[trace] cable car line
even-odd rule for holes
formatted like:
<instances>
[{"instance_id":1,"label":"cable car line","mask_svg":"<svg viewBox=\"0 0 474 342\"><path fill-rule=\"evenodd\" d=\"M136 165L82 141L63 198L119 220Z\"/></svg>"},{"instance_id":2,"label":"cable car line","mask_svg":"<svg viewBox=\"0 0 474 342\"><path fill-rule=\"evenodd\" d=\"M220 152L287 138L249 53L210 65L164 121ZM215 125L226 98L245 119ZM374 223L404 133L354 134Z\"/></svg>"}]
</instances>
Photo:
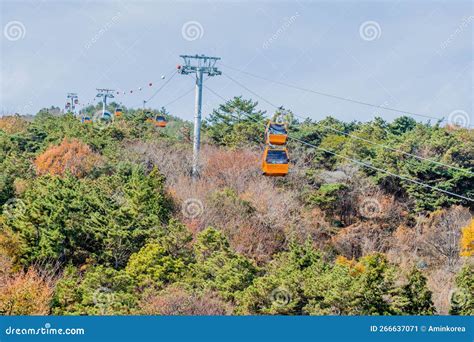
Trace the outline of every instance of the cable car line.
<instances>
[{"instance_id":1,"label":"cable car line","mask_svg":"<svg viewBox=\"0 0 474 342\"><path fill-rule=\"evenodd\" d=\"M442 163L435 160L419 156L400 150L391 147L386 145L377 143L364 138L335 129L335 128L323 126L328 129L342 134L353 138L359 140L366 142L370 144L379 146L383 148L409 156L413 157L417 159L429 162L436 164L440 166L447 167L453 169L473 175L474 175L474 172L470 171L471 170L461 168L447 164Z\"/></svg>"},{"instance_id":2,"label":"cable car line","mask_svg":"<svg viewBox=\"0 0 474 342\"><path fill-rule=\"evenodd\" d=\"M397 174L374 166L365 162L338 154L332 151L330 151L299 139L289 136L289 140L290 139L297 141L301 143L321 150L325 152L345 159L374 170L385 173L392 176L400 178L400 179L414 183L424 187L456 197L469 201L474 202L474 199L467 197L433 186L427 184L420 181Z\"/></svg>"},{"instance_id":3,"label":"cable car line","mask_svg":"<svg viewBox=\"0 0 474 342\"><path fill-rule=\"evenodd\" d=\"M474 199L446 190L433 186L411 178L406 177L384 169L379 168L370 164L366 162L338 154L338 153L325 149L300 139L288 135L288 139L296 141L300 143L317 149L330 154L344 159L355 163L364 167L372 169L409 182L440 192L465 200L472 202L474 202ZM207 86L204 86L215 95L222 99L222 100L227 101L225 98L218 94ZM260 124L264 124L259 121L250 115L243 113L245 115L249 118Z\"/></svg>"},{"instance_id":4,"label":"cable car line","mask_svg":"<svg viewBox=\"0 0 474 342\"><path fill-rule=\"evenodd\" d=\"M152 99L168 84L174 77L178 72L178 70L175 70L172 74L166 81L163 85L156 90L151 97L144 101L148 102Z\"/></svg>"},{"instance_id":5,"label":"cable car line","mask_svg":"<svg viewBox=\"0 0 474 342\"><path fill-rule=\"evenodd\" d=\"M256 96L268 104L276 108L279 108L279 106L278 106L264 98L253 91L227 74L228 73L223 73L221 74L228 78L235 83L241 87L245 89L249 92Z\"/></svg>"},{"instance_id":6,"label":"cable car line","mask_svg":"<svg viewBox=\"0 0 474 342\"><path fill-rule=\"evenodd\" d=\"M192 90L193 92L195 88L193 85L193 87L184 93L173 100L163 105L164 108L165 106L165 108L170 105L176 102L192 92Z\"/></svg>"},{"instance_id":7,"label":"cable car line","mask_svg":"<svg viewBox=\"0 0 474 342\"><path fill-rule=\"evenodd\" d=\"M320 124L323 128L331 130L352 138L356 139L375 145L379 146L383 148L409 156L441 166L457 170L469 174L474 175L474 172L470 171L470 170L439 162L435 160L423 157L407 152L397 149L363 138L359 136L342 131L326 125ZM245 89L265 102L269 104L276 109L280 109L277 105L264 98L250 89L227 74L223 73L224 77L225 76L238 85ZM307 118L293 113L295 116L306 120Z\"/></svg>"},{"instance_id":8,"label":"cable car line","mask_svg":"<svg viewBox=\"0 0 474 342\"><path fill-rule=\"evenodd\" d=\"M352 99L336 95L318 91L312 89L306 88L299 86L290 84L280 81L274 80L261 76L227 65L223 63L219 63L225 67L253 77L259 79L272 83L277 84L284 86L302 91L307 92L344 101L358 104L375 108L382 109L390 111L404 114L408 114L421 117L428 119L432 119L443 122L448 120L445 118L440 118L423 114L418 113L384 106L380 105L376 105L368 102L357 100ZM472 124L467 127L474 127Z\"/></svg>"}]
</instances>

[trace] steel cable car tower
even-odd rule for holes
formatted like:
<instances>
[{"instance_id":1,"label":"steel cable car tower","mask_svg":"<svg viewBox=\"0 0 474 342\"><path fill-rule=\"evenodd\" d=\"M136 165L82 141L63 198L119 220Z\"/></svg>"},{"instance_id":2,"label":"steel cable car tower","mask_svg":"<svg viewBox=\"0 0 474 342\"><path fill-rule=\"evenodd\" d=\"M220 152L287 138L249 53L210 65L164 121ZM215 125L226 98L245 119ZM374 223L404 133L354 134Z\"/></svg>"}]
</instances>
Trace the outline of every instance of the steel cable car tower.
<instances>
[{"instance_id":1,"label":"steel cable car tower","mask_svg":"<svg viewBox=\"0 0 474 342\"><path fill-rule=\"evenodd\" d=\"M67 93L67 99L71 101L69 102L67 102L66 104L66 108L68 111L70 107L73 114L75 114L75 105L78 104L78 97L77 93Z\"/></svg>"},{"instance_id":2,"label":"steel cable car tower","mask_svg":"<svg viewBox=\"0 0 474 342\"><path fill-rule=\"evenodd\" d=\"M102 98L103 107L102 116L103 118L105 115L107 102L107 98L114 98L113 92L115 91L112 89L97 88L95 89L99 92L98 93L95 97Z\"/></svg>"},{"instance_id":3,"label":"steel cable car tower","mask_svg":"<svg viewBox=\"0 0 474 342\"><path fill-rule=\"evenodd\" d=\"M179 55L184 61L184 65L178 65L178 71L182 74L187 75L192 73L196 74L195 93L195 107L194 126L193 149L193 161L192 174L194 178L198 176L199 172L199 168L198 164L199 160L200 140L201 120L202 94L203 75L214 76L221 75L221 71L219 71L215 65L220 58L218 57L211 57L203 55Z\"/></svg>"}]
</instances>

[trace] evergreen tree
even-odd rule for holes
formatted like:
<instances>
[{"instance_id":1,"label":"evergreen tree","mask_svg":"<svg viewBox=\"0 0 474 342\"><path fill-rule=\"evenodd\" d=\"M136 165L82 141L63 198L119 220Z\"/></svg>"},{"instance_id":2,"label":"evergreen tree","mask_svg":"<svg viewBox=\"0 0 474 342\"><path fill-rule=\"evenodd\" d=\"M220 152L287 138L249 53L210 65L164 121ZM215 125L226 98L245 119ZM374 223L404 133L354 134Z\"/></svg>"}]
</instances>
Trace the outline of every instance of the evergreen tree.
<instances>
[{"instance_id":1,"label":"evergreen tree","mask_svg":"<svg viewBox=\"0 0 474 342\"><path fill-rule=\"evenodd\" d=\"M236 253L231 250L227 240L222 233L212 228L207 228L199 234L194 248L197 262L192 265L190 276L187 281L192 286L201 290L217 291L224 299L232 301L238 296L240 292L249 286L258 272L257 268L252 261L243 256Z\"/></svg>"},{"instance_id":2,"label":"evergreen tree","mask_svg":"<svg viewBox=\"0 0 474 342\"><path fill-rule=\"evenodd\" d=\"M393 314L393 311L390 306L389 301L390 296L394 288L394 269L388 262L385 255L376 253L378 254L368 255L361 258L360 262L364 269L357 281L358 291L358 298L359 314L364 315L382 315Z\"/></svg>"},{"instance_id":3,"label":"evergreen tree","mask_svg":"<svg viewBox=\"0 0 474 342\"><path fill-rule=\"evenodd\" d=\"M391 133L395 135L402 135L407 132L415 128L416 124L416 120L410 117L406 116L403 116L396 118L393 122L388 125L388 128Z\"/></svg>"},{"instance_id":4,"label":"evergreen tree","mask_svg":"<svg viewBox=\"0 0 474 342\"><path fill-rule=\"evenodd\" d=\"M239 295L239 306L238 311L243 314L284 314L297 315L303 313L303 309L308 302L308 296L303 290L306 284L312 283L315 278L310 275L318 276L325 270L325 265L321 260L320 256L314 249L309 241L302 245L291 241L288 251L280 253L267 267L265 275L255 279L252 285L245 289L243 293Z\"/></svg>"},{"instance_id":5,"label":"evergreen tree","mask_svg":"<svg viewBox=\"0 0 474 342\"><path fill-rule=\"evenodd\" d=\"M133 292L134 286L134 281L124 270L118 271L112 268L101 266L89 266L82 277L76 267L67 267L63 276L57 284L52 304L54 314L67 315L122 315L134 313L137 303L137 295Z\"/></svg>"},{"instance_id":6,"label":"evergreen tree","mask_svg":"<svg viewBox=\"0 0 474 342\"><path fill-rule=\"evenodd\" d=\"M432 315L436 312L432 301L432 292L427 287L426 283L427 281L423 274L415 267L409 272L407 283L398 288L392 304L394 310L400 314L411 315Z\"/></svg>"},{"instance_id":7,"label":"evergreen tree","mask_svg":"<svg viewBox=\"0 0 474 342\"><path fill-rule=\"evenodd\" d=\"M232 99L221 105L210 114L205 126L207 134L213 142L219 145L234 147L257 144L262 142L265 120L265 112L257 109L258 103L251 100L246 100L239 96Z\"/></svg>"},{"instance_id":8,"label":"evergreen tree","mask_svg":"<svg viewBox=\"0 0 474 342\"><path fill-rule=\"evenodd\" d=\"M472 262L468 262L460 271L456 277L455 282L456 288L452 292L450 300L451 300L451 305L450 314L455 315L474 315L474 266Z\"/></svg>"},{"instance_id":9,"label":"evergreen tree","mask_svg":"<svg viewBox=\"0 0 474 342\"><path fill-rule=\"evenodd\" d=\"M153 287L160 288L179 279L184 273L186 269L185 259L176 258L163 246L158 242L149 242L139 251L131 255L125 270L128 275L137 281L137 285L141 287Z\"/></svg>"},{"instance_id":10,"label":"evergreen tree","mask_svg":"<svg viewBox=\"0 0 474 342\"><path fill-rule=\"evenodd\" d=\"M92 258L116 268L124 266L130 254L140 249L148 238L161 236L164 232L163 223L168 220L171 208L171 204L164 193L163 180L156 170L147 175L142 167L128 165L112 176L103 176L96 179L78 179L70 175L63 177L41 177L32 182L21 198L23 205L14 209L6 222L7 227L21 238L22 248L19 252L24 263L58 261L71 263L78 265L84 262L86 258Z\"/></svg>"}]
</instances>

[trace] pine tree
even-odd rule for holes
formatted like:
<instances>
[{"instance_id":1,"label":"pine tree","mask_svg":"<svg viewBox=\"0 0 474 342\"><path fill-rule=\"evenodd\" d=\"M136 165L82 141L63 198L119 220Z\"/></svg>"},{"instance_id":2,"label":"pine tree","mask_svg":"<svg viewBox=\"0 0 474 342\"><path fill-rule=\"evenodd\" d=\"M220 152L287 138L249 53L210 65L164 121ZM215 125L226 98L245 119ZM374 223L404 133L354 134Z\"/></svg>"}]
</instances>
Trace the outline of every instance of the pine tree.
<instances>
[{"instance_id":1,"label":"pine tree","mask_svg":"<svg viewBox=\"0 0 474 342\"><path fill-rule=\"evenodd\" d=\"M451 299L451 305L450 314L455 315L474 315L474 265L471 263L467 263L461 270L458 274L455 280L456 288L452 292Z\"/></svg>"},{"instance_id":2,"label":"pine tree","mask_svg":"<svg viewBox=\"0 0 474 342\"><path fill-rule=\"evenodd\" d=\"M265 121L265 112L257 109L258 102L250 100L246 100L239 96L232 99L221 105L211 113L205 123L206 131L211 140L219 145L229 146L234 147L260 143L263 137L263 125Z\"/></svg>"},{"instance_id":3,"label":"pine tree","mask_svg":"<svg viewBox=\"0 0 474 342\"><path fill-rule=\"evenodd\" d=\"M392 305L395 311L400 314L411 315L434 315L435 310L432 299L432 292L427 287L427 281L425 276L415 266L410 272L408 276L407 283L398 288L396 291Z\"/></svg>"},{"instance_id":4,"label":"pine tree","mask_svg":"<svg viewBox=\"0 0 474 342\"><path fill-rule=\"evenodd\" d=\"M201 290L217 291L225 300L233 301L237 295L251 284L258 271L257 268L252 261L245 257L232 251L226 238L221 232L211 228L207 228L199 234L194 248L197 262L192 265L190 276L188 281L192 286Z\"/></svg>"},{"instance_id":5,"label":"pine tree","mask_svg":"<svg viewBox=\"0 0 474 342\"><path fill-rule=\"evenodd\" d=\"M364 269L357 281L358 285L358 291L357 289L360 310L359 314L366 315L382 315L393 314L393 310L391 308L388 300L393 290L394 282L394 270L388 262L385 256L378 253L376 254L364 256L360 261Z\"/></svg>"}]
</instances>

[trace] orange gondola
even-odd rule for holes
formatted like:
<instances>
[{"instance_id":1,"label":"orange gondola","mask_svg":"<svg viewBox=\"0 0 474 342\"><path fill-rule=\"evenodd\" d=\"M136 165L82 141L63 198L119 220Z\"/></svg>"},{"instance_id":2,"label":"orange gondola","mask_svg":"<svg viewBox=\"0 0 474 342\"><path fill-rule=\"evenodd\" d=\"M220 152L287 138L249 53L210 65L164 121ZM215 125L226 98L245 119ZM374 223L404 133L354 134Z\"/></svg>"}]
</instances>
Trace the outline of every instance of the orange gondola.
<instances>
[{"instance_id":1,"label":"orange gondola","mask_svg":"<svg viewBox=\"0 0 474 342\"><path fill-rule=\"evenodd\" d=\"M83 116L81 120L82 123L91 123L92 121L90 117L88 116Z\"/></svg>"},{"instance_id":2,"label":"orange gondola","mask_svg":"<svg viewBox=\"0 0 474 342\"><path fill-rule=\"evenodd\" d=\"M266 144L277 145L285 145L287 141L288 137L287 123L280 123L269 121L266 128L265 133L265 140Z\"/></svg>"},{"instance_id":3,"label":"orange gondola","mask_svg":"<svg viewBox=\"0 0 474 342\"><path fill-rule=\"evenodd\" d=\"M287 147L266 146L263 154L262 163L262 171L264 175L271 176L287 176L289 169L289 161Z\"/></svg>"},{"instance_id":4,"label":"orange gondola","mask_svg":"<svg viewBox=\"0 0 474 342\"><path fill-rule=\"evenodd\" d=\"M118 117L122 116L122 108L116 108L115 111L115 116Z\"/></svg>"},{"instance_id":5,"label":"orange gondola","mask_svg":"<svg viewBox=\"0 0 474 342\"><path fill-rule=\"evenodd\" d=\"M165 117L161 115L157 115L154 120L154 124L158 127L166 127L167 123L167 122Z\"/></svg>"}]
</instances>

